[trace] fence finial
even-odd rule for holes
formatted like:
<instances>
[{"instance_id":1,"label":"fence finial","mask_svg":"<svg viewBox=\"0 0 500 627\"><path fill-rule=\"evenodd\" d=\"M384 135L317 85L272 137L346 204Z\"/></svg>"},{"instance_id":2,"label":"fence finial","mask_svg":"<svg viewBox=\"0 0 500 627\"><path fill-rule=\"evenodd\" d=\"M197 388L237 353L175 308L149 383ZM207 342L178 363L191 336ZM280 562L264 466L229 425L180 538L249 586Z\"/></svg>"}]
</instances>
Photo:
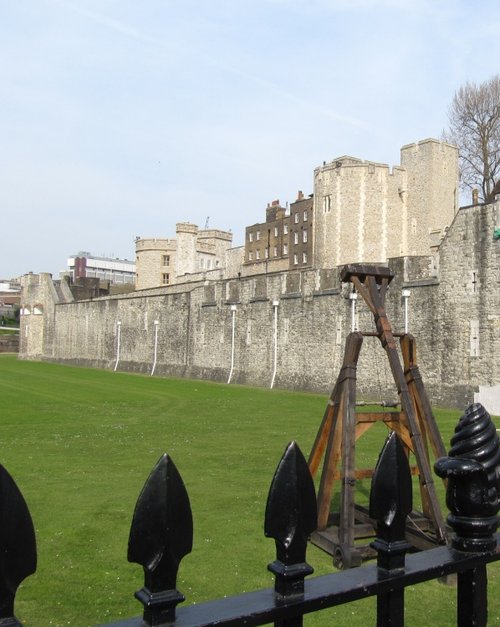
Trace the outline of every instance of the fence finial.
<instances>
[{"instance_id":1,"label":"fence finial","mask_svg":"<svg viewBox=\"0 0 500 627\"><path fill-rule=\"evenodd\" d=\"M265 518L265 536L275 538L277 559L267 567L276 575L275 590L278 595L285 597L290 595L303 593L305 576L313 573L313 568L306 563L306 552L308 537L317 527L317 508L314 484L306 460L297 444L293 441L288 446L278 466L271 485L267 502Z\"/></svg>"},{"instance_id":2,"label":"fence finial","mask_svg":"<svg viewBox=\"0 0 500 627\"><path fill-rule=\"evenodd\" d=\"M7 624L12 627L21 625L14 616L14 602L17 589L24 579L35 572L37 560L36 549L36 539L32 519L25 501L17 485L4 467L0 464L0 624Z\"/></svg>"},{"instance_id":3,"label":"fence finial","mask_svg":"<svg viewBox=\"0 0 500 627\"><path fill-rule=\"evenodd\" d=\"M391 571L404 567L405 552L411 547L405 540L406 519L412 508L412 490L411 475L407 456L397 435L394 430L388 437L380 455L373 476L370 496L369 515L377 524L377 539L371 544L378 552L378 566Z\"/></svg>"},{"instance_id":4,"label":"fence finial","mask_svg":"<svg viewBox=\"0 0 500 627\"><path fill-rule=\"evenodd\" d=\"M500 508L499 498L500 490L500 442L494 425L489 414L481 404L477 403L468 407L456 426L448 457L441 458L435 462L435 470L438 476L448 479L446 502L451 513L447 520L456 533L451 543L455 549L466 552L486 552L496 548L496 540L494 536L499 524L498 512Z\"/></svg>"},{"instance_id":5,"label":"fence finial","mask_svg":"<svg viewBox=\"0 0 500 627\"><path fill-rule=\"evenodd\" d=\"M129 537L128 560L142 565L144 569L145 581L144 587L134 594L144 606L143 618L146 625L154 626L175 620L175 606L185 598L175 587L180 560L192 550L193 526L191 509L188 496L180 474L169 456L164 454L157 463L146 482L136 504Z\"/></svg>"}]
</instances>

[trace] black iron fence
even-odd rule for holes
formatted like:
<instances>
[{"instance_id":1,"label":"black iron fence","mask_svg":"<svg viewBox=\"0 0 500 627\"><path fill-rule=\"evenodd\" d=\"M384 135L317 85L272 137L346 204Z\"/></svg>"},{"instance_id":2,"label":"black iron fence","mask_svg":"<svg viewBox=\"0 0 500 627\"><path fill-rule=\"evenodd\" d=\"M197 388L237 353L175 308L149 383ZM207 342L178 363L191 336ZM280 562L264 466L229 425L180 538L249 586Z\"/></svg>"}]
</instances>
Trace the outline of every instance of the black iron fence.
<instances>
[{"instance_id":1,"label":"black iron fence","mask_svg":"<svg viewBox=\"0 0 500 627\"><path fill-rule=\"evenodd\" d=\"M490 417L481 405L472 405L457 424L449 455L435 462L435 472L447 481L448 523L455 532L450 546L442 546L417 553L409 553L410 546L405 539L406 518L412 507L412 483L407 454L394 431L388 438L380 455L372 481L369 510L377 531L373 546L377 552L376 564L306 579L313 571L306 561L307 539L316 526L316 495L308 466L297 444L291 442L279 463L270 488L265 517L265 534L276 541L276 559L267 568L276 576L274 589L261 590L186 607L177 607L185 598L176 588L177 572L182 558L191 551L193 532L191 508L183 482L172 460L166 454L160 459L146 482L136 505L129 538L128 559L144 568L144 585L135 595L144 607L143 616L112 623L113 627L232 625L259 625L273 623L280 627L300 627L306 614L371 596L377 596L377 625L404 626L404 591L407 586L453 574L457 574L457 626L487 626L487 564L500 559L498 526L500 462L499 440ZM20 583L36 570L36 547L33 526L26 503L8 472L0 465L0 627L12 627L21 625L14 617L15 594Z\"/></svg>"}]
</instances>

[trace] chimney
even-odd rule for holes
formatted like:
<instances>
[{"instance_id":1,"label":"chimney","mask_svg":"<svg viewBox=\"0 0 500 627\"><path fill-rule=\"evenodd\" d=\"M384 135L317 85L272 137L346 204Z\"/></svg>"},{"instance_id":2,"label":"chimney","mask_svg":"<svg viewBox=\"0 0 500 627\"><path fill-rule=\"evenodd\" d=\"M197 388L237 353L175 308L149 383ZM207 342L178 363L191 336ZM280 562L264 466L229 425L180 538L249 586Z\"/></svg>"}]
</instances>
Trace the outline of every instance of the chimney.
<instances>
[{"instance_id":1,"label":"chimney","mask_svg":"<svg viewBox=\"0 0 500 627\"><path fill-rule=\"evenodd\" d=\"M473 205L477 205L478 203L478 190L477 188L473 188L472 191L472 203Z\"/></svg>"},{"instance_id":2,"label":"chimney","mask_svg":"<svg viewBox=\"0 0 500 627\"><path fill-rule=\"evenodd\" d=\"M304 195L302 191L300 190L299 189L297 196L297 201L303 200L304 199Z\"/></svg>"}]
</instances>

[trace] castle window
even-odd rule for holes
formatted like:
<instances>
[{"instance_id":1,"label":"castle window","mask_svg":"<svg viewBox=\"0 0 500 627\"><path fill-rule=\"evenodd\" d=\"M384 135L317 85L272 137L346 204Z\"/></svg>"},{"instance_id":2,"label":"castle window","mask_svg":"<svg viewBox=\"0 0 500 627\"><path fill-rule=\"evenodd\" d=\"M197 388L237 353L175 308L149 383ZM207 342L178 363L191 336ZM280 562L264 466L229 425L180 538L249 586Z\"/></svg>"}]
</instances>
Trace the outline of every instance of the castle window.
<instances>
[{"instance_id":1,"label":"castle window","mask_svg":"<svg viewBox=\"0 0 500 627\"><path fill-rule=\"evenodd\" d=\"M269 250L266 246L265 251L265 258L267 259L269 256Z\"/></svg>"},{"instance_id":2,"label":"castle window","mask_svg":"<svg viewBox=\"0 0 500 627\"><path fill-rule=\"evenodd\" d=\"M253 260L253 253L251 250L248 255L248 260L251 261Z\"/></svg>"},{"instance_id":3,"label":"castle window","mask_svg":"<svg viewBox=\"0 0 500 627\"><path fill-rule=\"evenodd\" d=\"M303 243L307 243L308 239L308 234L307 229L304 229L303 231L303 235L302 240L303 238Z\"/></svg>"},{"instance_id":4,"label":"castle window","mask_svg":"<svg viewBox=\"0 0 500 627\"><path fill-rule=\"evenodd\" d=\"M253 233L251 232L249 232L249 242L253 242Z\"/></svg>"},{"instance_id":5,"label":"castle window","mask_svg":"<svg viewBox=\"0 0 500 627\"><path fill-rule=\"evenodd\" d=\"M278 237L279 233L279 229L276 225L274 228L274 233L275 237Z\"/></svg>"},{"instance_id":6,"label":"castle window","mask_svg":"<svg viewBox=\"0 0 500 627\"><path fill-rule=\"evenodd\" d=\"M477 357L480 355L479 348L479 320L470 320L470 357Z\"/></svg>"},{"instance_id":7,"label":"castle window","mask_svg":"<svg viewBox=\"0 0 500 627\"><path fill-rule=\"evenodd\" d=\"M162 257L163 265L165 266L169 266L170 264L170 255L163 255Z\"/></svg>"},{"instance_id":8,"label":"castle window","mask_svg":"<svg viewBox=\"0 0 500 627\"><path fill-rule=\"evenodd\" d=\"M330 212L331 208L331 196L329 195L325 195L323 201L324 208L324 212Z\"/></svg>"},{"instance_id":9,"label":"castle window","mask_svg":"<svg viewBox=\"0 0 500 627\"><path fill-rule=\"evenodd\" d=\"M260 231L257 231L256 234L256 240L260 240Z\"/></svg>"},{"instance_id":10,"label":"castle window","mask_svg":"<svg viewBox=\"0 0 500 627\"><path fill-rule=\"evenodd\" d=\"M288 224L284 224L283 230L284 234L288 234Z\"/></svg>"},{"instance_id":11,"label":"castle window","mask_svg":"<svg viewBox=\"0 0 500 627\"><path fill-rule=\"evenodd\" d=\"M256 260L259 260L260 258L260 250L256 250Z\"/></svg>"},{"instance_id":12,"label":"castle window","mask_svg":"<svg viewBox=\"0 0 500 627\"><path fill-rule=\"evenodd\" d=\"M302 255L303 259L302 260L305 265L307 262L307 253L305 252L304 251Z\"/></svg>"},{"instance_id":13,"label":"castle window","mask_svg":"<svg viewBox=\"0 0 500 627\"><path fill-rule=\"evenodd\" d=\"M288 255L288 245L289 244L285 243L283 245L283 253L284 255Z\"/></svg>"},{"instance_id":14,"label":"castle window","mask_svg":"<svg viewBox=\"0 0 500 627\"><path fill-rule=\"evenodd\" d=\"M297 265L298 263L298 254L296 253L295 252L293 257L294 261L294 265Z\"/></svg>"},{"instance_id":15,"label":"castle window","mask_svg":"<svg viewBox=\"0 0 500 627\"><path fill-rule=\"evenodd\" d=\"M298 232L295 232L294 235L294 244L298 244L299 242L299 236Z\"/></svg>"},{"instance_id":16,"label":"castle window","mask_svg":"<svg viewBox=\"0 0 500 627\"><path fill-rule=\"evenodd\" d=\"M166 285L170 284L170 274L168 273L163 273L162 276L162 284L165 285Z\"/></svg>"},{"instance_id":17,"label":"castle window","mask_svg":"<svg viewBox=\"0 0 500 627\"><path fill-rule=\"evenodd\" d=\"M308 213L307 210L304 210L303 215L303 221L307 221L308 217Z\"/></svg>"},{"instance_id":18,"label":"castle window","mask_svg":"<svg viewBox=\"0 0 500 627\"><path fill-rule=\"evenodd\" d=\"M294 219L294 223L296 223L296 225L299 221L299 216L298 211L296 214L295 212Z\"/></svg>"},{"instance_id":19,"label":"castle window","mask_svg":"<svg viewBox=\"0 0 500 627\"><path fill-rule=\"evenodd\" d=\"M274 251L273 249L274 257L276 257L278 256L278 247L276 246L274 246Z\"/></svg>"}]
</instances>

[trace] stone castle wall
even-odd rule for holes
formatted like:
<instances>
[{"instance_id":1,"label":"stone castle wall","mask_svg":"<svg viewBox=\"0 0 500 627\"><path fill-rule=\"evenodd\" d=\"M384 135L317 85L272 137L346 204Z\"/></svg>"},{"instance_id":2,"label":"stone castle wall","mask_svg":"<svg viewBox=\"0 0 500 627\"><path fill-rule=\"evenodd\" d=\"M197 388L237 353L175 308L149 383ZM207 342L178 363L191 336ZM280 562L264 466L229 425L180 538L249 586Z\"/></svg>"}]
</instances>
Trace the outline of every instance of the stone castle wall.
<instances>
[{"instance_id":1,"label":"stone castle wall","mask_svg":"<svg viewBox=\"0 0 500 627\"><path fill-rule=\"evenodd\" d=\"M0 353L17 353L19 350L19 333L6 334L0 335Z\"/></svg>"},{"instance_id":2,"label":"stone castle wall","mask_svg":"<svg viewBox=\"0 0 500 627\"><path fill-rule=\"evenodd\" d=\"M236 306L233 382L270 386L273 376L275 387L329 392L341 366L346 336L351 331L350 285L340 285L338 268L286 272L172 286L83 302L64 302L48 275L24 276L23 305L33 306L35 300L43 304L43 316L21 316L21 357L148 373L152 371L157 327L157 359L155 373L227 381L231 367L232 307ZM435 261L429 256L390 259L389 264L395 275L387 294L387 312L395 331L404 329L404 300L402 290L409 290L409 331L417 338L417 361L433 403L448 406L463 406L480 386L490 387L500 383L500 240L493 239L493 229L500 224L500 203L466 208L458 212L440 249L439 273ZM397 398L385 354L377 338L366 337L358 367L358 393L361 398L376 400ZM372 315L358 297L357 319L360 330L374 330ZM277 363L274 359L274 316L277 312Z\"/></svg>"}]
</instances>

